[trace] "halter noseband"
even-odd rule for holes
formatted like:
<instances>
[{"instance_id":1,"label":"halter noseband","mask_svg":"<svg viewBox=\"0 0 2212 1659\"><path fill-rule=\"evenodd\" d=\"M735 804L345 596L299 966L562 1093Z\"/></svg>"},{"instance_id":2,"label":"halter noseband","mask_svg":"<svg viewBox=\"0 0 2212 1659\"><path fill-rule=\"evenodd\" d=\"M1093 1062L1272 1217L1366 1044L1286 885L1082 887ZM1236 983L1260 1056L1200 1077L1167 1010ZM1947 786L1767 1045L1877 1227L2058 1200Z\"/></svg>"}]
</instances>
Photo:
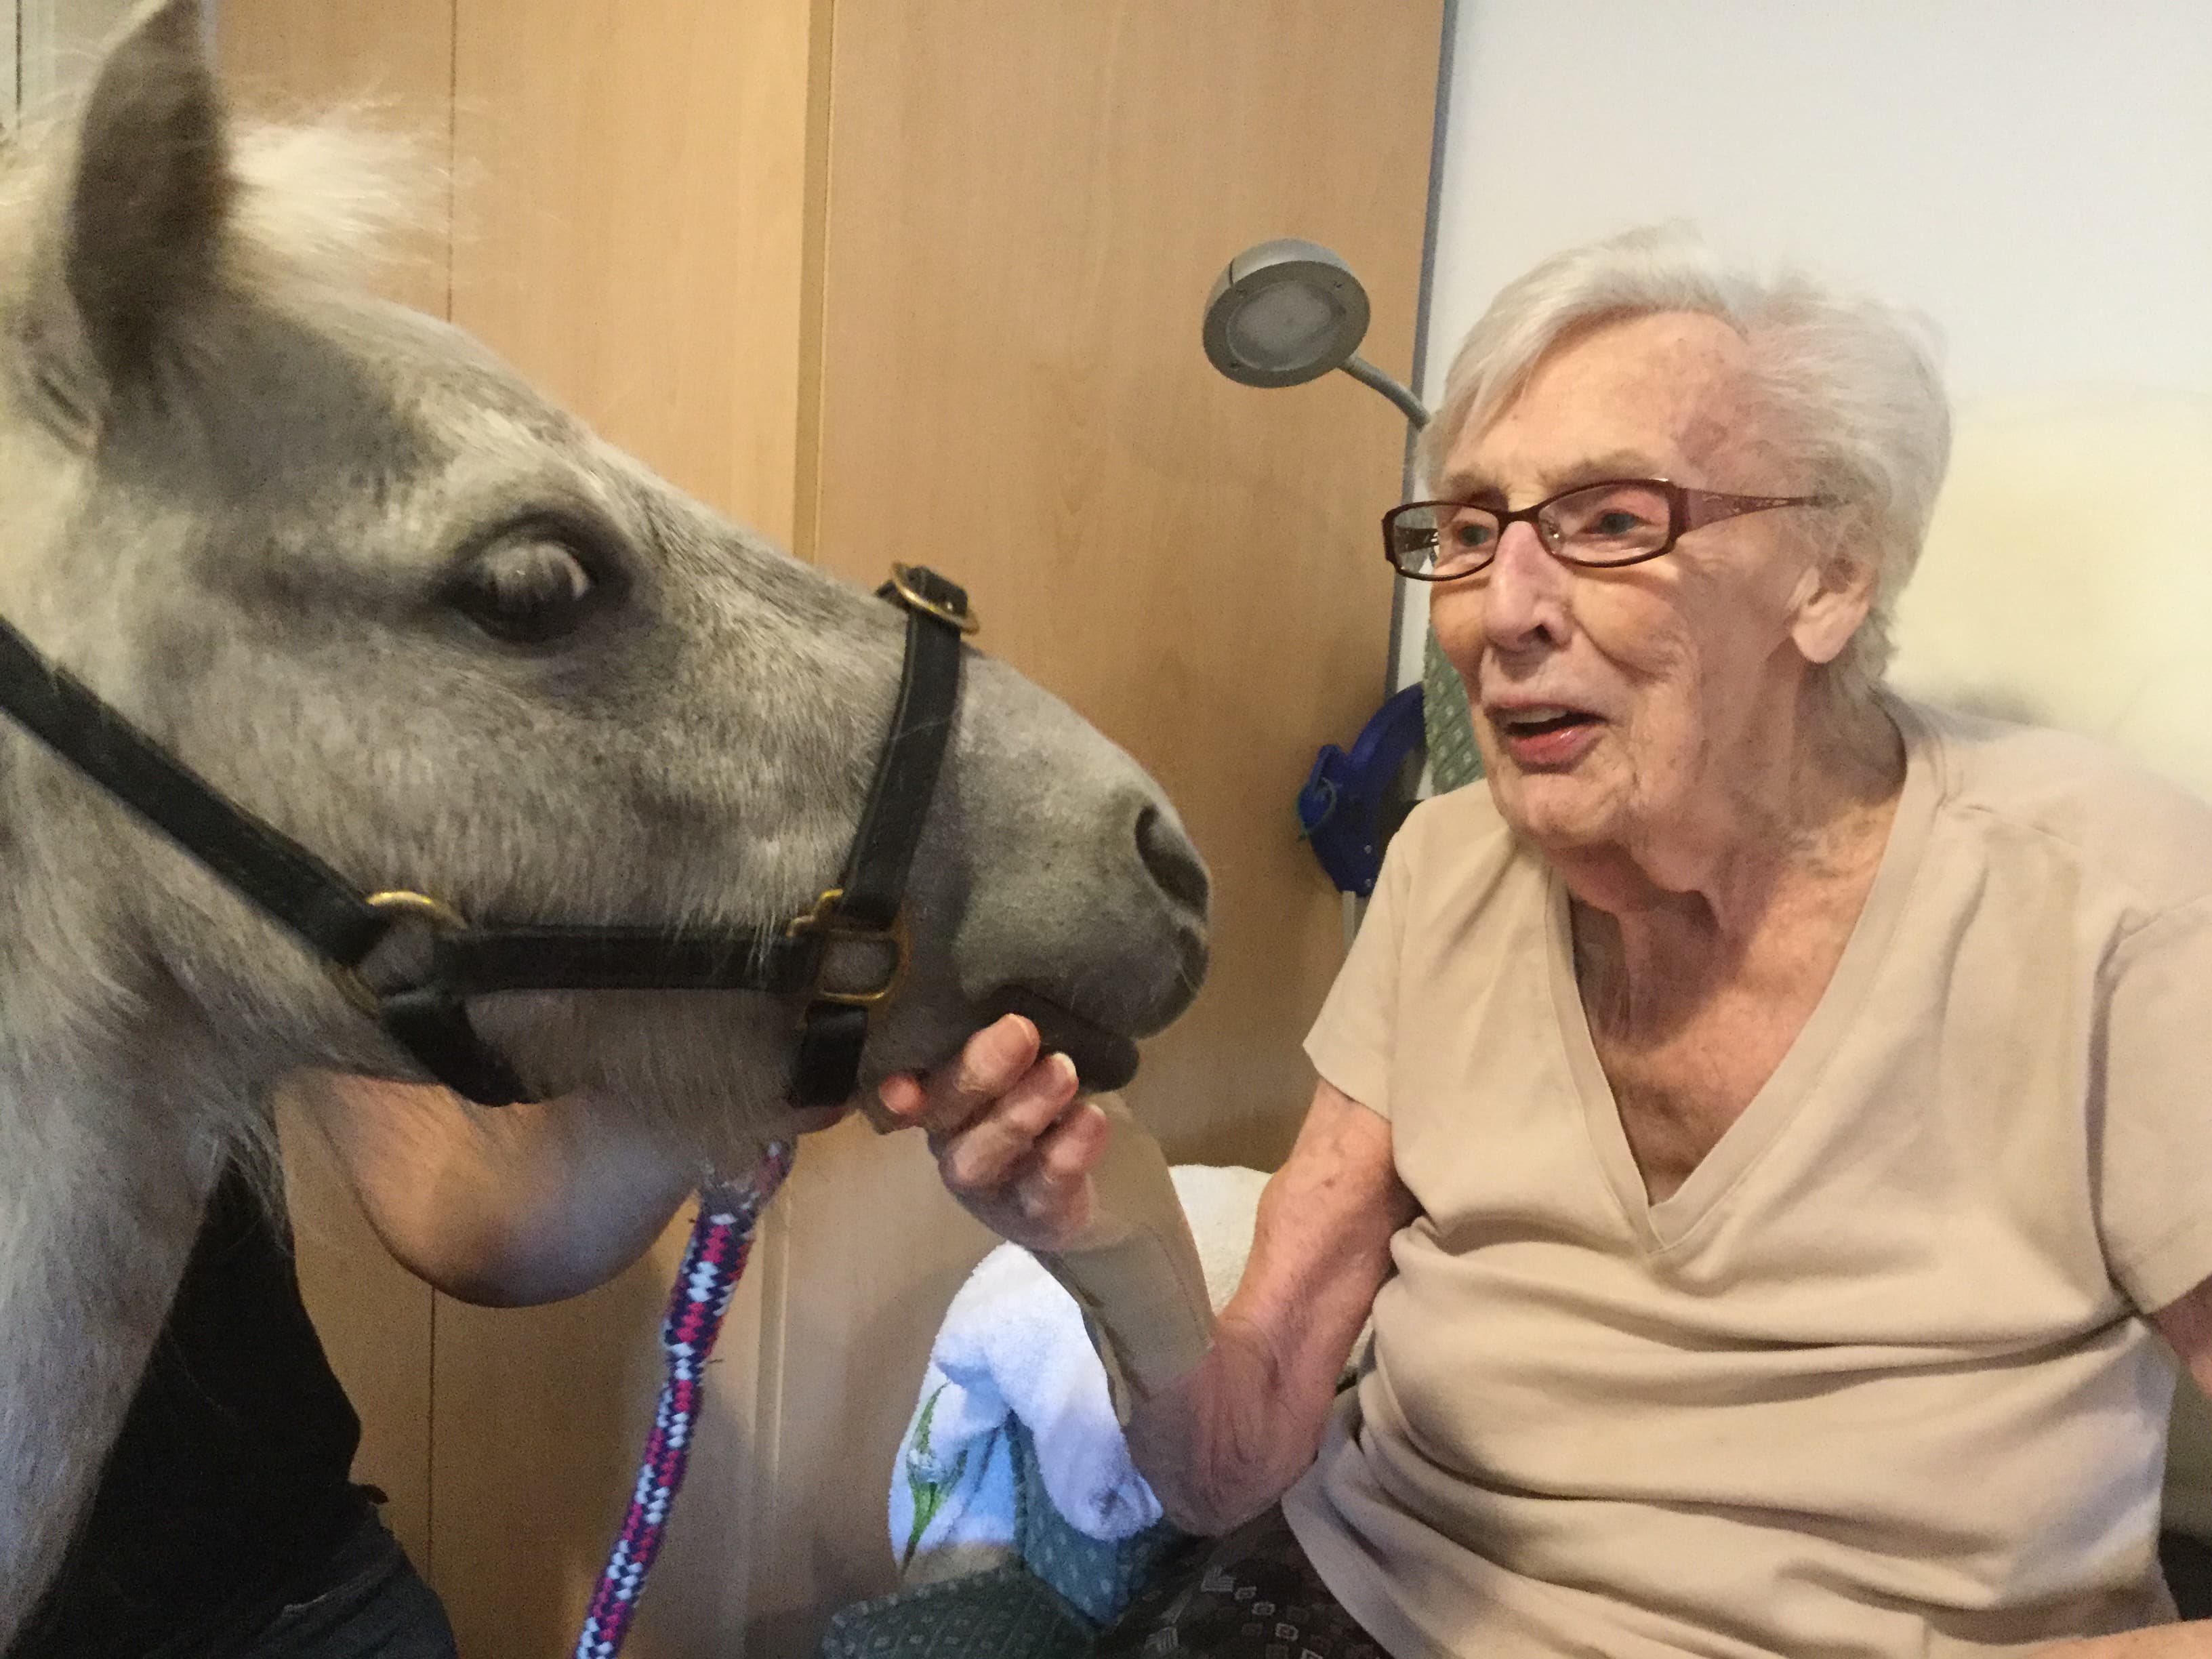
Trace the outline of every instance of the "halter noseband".
<instances>
[{"instance_id":1,"label":"halter noseband","mask_svg":"<svg viewBox=\"0 0 2212 1659\"><path fill-rule=\"evenodd\" d=\"M896 705L841 880L799 915L766 927L708 932L629 927L476 927L436 898L408 890L364 893L295 842L219 793L0 619L0 709L321 956L338 986L441 1082L481 1105L504 1105L532 1097L508 1063L473 1030L465 1004L469 996L520 990L746 989L792 997L805 1003L788 1096L796 1107L836 1104L853 1094L872 1010L897 994L908 961L902 896L957 710L962 677L961 637L977 628L963 589L923 568L896 566L878 593L908 611L905 656ZM404 927L428 934L427 961L414 972L386 979L370 959ZM874 976L853 975L855 957Z\"/></svg>"}]
</instances>

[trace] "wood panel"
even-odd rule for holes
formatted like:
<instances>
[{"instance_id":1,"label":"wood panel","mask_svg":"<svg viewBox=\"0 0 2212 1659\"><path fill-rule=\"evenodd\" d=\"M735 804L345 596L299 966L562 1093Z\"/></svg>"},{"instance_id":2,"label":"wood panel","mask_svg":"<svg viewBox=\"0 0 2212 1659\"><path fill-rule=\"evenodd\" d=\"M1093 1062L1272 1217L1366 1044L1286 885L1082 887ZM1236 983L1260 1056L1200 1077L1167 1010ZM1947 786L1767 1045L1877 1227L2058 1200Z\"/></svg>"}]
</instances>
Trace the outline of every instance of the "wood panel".
<instances>
[{"instance_id":1,"label":"wood panel","mask_svg":"<svg viewBox=\"0 0 2212 1659\"><path fill-rule=\"evenodd\" d=\"M441 1298L433 1411L436 1448L434 1545L437 1586L468 1659L534 1659L569 1650L629 1497L662 1375L656 1331L688 1228L688 1212L640 1262L605 1287L557 1305L523 1310L476 1309ZM727 1317L693 1470L673 1535L626 1652L641 1659L727 1659L736 1650L720 1637L731 1577L743 1581L747 1516L728 1507L750 1496L762 1280L750 1273Z\"/></svg>"},{"instance_id":2,"label":"wood panel","mask_svg":"<svg viewBox=\"0 0 2212 1659\"><path fill-rule=\"evenodd\" d=\"M949 1199L916 1131L881 1138L858 1116L804 1143L792 1178L775 1210L779 1230L768 1243L760 1384L764 1442L745 1520L747 1565L743 1653L750 1659L803 1659L815 1651L824 1622L839 1607L894 1587L886 1510L897 1445L915 1407L933 1336L962 1280L996 1240Z\"/></svg>"},{"instance_id":3,"label":"wood panel","mask_svg":"<svg viewBox=\"0 0 2212 1659\"><path fill-rule=\"evenodd\" d=\"M288 1107L279 1116L302 1294L335 1369L363 1423L354 1474L389 1494L385 1517L419 1567L433 1576L431 1395L435 1298L429 1287L396 1265L374 1235L320 1139ZM233 104L251 118L295 118L343 106L411 139L434 179L449 168L452 0L227 0L213 12L218 65ZM382 286L394 299L441 316L447 312L447 230L441 188L427 191L423 220L384 270Z\"/></svg>"},{"instance_id":4,"label":"wood panel","mask_svg":"<svg viewBox=\"0 0 2212 1659\"><path fill-rule=\"evenodd\" d=\"M811 31L818 0L460 0L456 37L454 318L608 437L708 503L781 539L791 535L805 248ZM434 1395L435 1578L469 1659L537 1659L571 1640L628 1494L659 1376L656 1327L681 1244L681 1223L640 1265L600 1291L556 1308L488 1311L441 1303ZM683 1509L629 1650L646 1659L738 1653L757 1459L761 1287L775 1278L772 1259L755 1267L729 1315Z\"/></svg>"},{"instance_id":5,"label":"wood panel","mask_svg":"<svg viewBox=\"0 0 2212 1659\"><path fill-rule=\"evenodd\" d=\"M453 258L454 319L507 355L548 391L683 488L782 542L791 539L800 336L810 33L817 0L464 0L457 42L458 234Z\"/></svg>"},{"instance_id":6,"label":"wood panel","mask_svg":"<svg viewBox=\"0 0 2212 1659\"><path fill-rule=\"evenodd\" d=\"M1051 688L1138 756L1175 797L1217 877L1216 968L1195 1010L1149 1050L1133 1097L1178 1158L1272 1165L1286 1149L1313 1085L1297 1044L1341 958L1341 907L1293 830L1292 799L1321 742L1348 740L1382 696L1391 594L1371 526L1398 488L1404 425L1369 392L1345 380L1274 394L1234 387L1209 368L1198 344L1201 301L1229 256L1261 237L1297 233L1337 247L1364 276L1376 301L1368 355L1402 375L1412 358L1442 5L1130 0L1040 7L1031 0L839 0L832 46L818 407L801 465L801 549L852 579L872 582L892 552L951 571L969 586L986 623L981 642ZM884 1509L894 1457L945 1304L988 1240L948 1203L914 1134L878 1141L855 1123L809 1142L784 1201L763 1398L777 1403L766 1499L756 1512L749 1656L793 1659L809 1653L830 1611L893 1584Z\"/></svg>"},{"instance_id":7,"label":"wood panel","mask_svg":"<svg viewBox=\"0 0 2212 1659\"><path fill-rule=\"evenodd\" d=\"M279 1135L302 1297L332 1365L362 1423L362 1439L352 1469L355 1480L377 1486L389 1497L383 1516L419 1569L432 1571L430 1406L434 1292L395 1263L373 1232L321 1136L289 1103L279 1110Z\"/></svg>"}]
</instances>

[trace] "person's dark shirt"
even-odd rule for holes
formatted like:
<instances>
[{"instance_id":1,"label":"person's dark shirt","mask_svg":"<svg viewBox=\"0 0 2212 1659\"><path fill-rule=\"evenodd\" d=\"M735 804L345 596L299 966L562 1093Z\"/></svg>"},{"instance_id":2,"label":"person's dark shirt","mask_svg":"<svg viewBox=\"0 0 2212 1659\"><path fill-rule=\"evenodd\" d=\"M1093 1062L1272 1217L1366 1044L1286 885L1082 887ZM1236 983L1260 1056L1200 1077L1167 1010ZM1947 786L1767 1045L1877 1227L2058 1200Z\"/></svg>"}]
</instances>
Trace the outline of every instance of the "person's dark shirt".
<instances>
[{"instance_id":1,"label":"person's dark shirt","mask_svg":"<svg viewBox=\"0 0 2212 1659\"><path fill-rule=\"evenodd\" d=\"M32 1620L8 1650L8 1659L131 1659L155 1650L194 1653L193 1638L234 1628L239 1619L295 1598L367 1517L369 1498L349 1480L361 1424L327 1360L301 1301L289 1236L234 1168L216 1187L174 1300L84 1522Z\"/></svg>"}]
</instances>

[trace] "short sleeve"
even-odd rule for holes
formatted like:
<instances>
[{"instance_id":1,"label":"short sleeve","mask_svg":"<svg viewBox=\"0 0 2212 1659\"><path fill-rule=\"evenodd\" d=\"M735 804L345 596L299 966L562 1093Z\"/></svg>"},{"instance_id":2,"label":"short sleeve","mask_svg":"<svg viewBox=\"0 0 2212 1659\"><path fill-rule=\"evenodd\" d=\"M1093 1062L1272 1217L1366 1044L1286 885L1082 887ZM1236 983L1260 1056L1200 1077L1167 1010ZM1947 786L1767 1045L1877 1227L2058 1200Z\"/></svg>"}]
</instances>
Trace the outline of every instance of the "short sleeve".
<instances>
[{"instance_id":1,"label":"short sleeve","mask_svg":"<svg viewBox=\"0 0 2212 1659\"><path fill-rule=\"evenodd\" d=\"M1322 1078L1352 1098L1388 1119L1390 1115L1390 1070L1397 1012L1400 968L1416 836L1409 833L1418 816L1391 842L1354 943L1306 1039L1304 1049Z\"/></svg>"},{"instance_id":2,"label":"short sleeve","mask_svg":"<svg viewBox=\"0 0 2212 1659\"><path fill-rule=\"evenodd\" d=\"M2116 948L2106 969L2099 1219L2107 1260L2116 1280L2142 1312L2155 1312L2212 1277L2212 897L2175 910L2141 928Z\"/></svg>"}]
</instances>

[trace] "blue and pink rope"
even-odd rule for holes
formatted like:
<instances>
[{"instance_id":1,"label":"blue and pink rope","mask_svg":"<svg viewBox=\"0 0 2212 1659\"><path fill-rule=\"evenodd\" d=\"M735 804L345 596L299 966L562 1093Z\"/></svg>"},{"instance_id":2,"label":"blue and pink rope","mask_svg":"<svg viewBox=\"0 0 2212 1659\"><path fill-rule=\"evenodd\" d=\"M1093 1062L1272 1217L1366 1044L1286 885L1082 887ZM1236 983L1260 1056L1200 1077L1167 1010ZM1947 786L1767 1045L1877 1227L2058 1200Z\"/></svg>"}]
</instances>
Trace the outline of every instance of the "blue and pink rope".
<instances>
[{"instance_id":1,"label":"blue and pink rope","mask_svg":"<svg viewBox=\"0 0 2212 1659\"><path fill-rule=\"evenodd\" d=\"M705 1366L750 1254L757 1218L789 1173L793 1152L790 1144L779 1142L767 1147L760 1165L747 1181L705 1191L674 1285L660 1336L667 1358L667 1373L629 1509L584 1620L574 1659L614 1659L629 1632L648 1573L663 1540L670 1510L684 1479L703 1390Z\"/></svg>"}]
</instances>

